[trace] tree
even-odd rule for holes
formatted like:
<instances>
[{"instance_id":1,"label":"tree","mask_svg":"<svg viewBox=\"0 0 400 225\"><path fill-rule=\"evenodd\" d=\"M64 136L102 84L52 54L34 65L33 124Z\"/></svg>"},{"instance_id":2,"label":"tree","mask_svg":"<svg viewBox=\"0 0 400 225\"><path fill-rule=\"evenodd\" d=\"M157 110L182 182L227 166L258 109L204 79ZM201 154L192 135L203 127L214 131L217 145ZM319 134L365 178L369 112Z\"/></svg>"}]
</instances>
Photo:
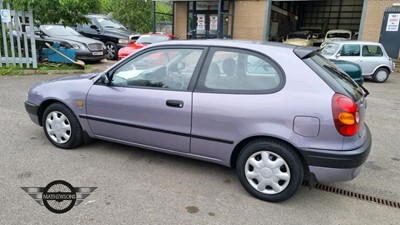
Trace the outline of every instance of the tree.
<instances>
[{"instance_id":1,"label":"tree","mask_svg":"<svg viewBox=\"0 0 400 225\"><path fill-rule=\"evenodd\" d=\"M116 19L120 21L124 24L128 26L130 30L138 32L143 33L151 31L152 27L152 0L112 0L112 16Z\"/></svg>"},{"instance_id":2,"label":"tree","mask_svg":"<svg viewBox=\"0 0 400 225\"><path fill-rule=\"evenodd\" d=\"M101 6L100 0L11 0L11 4L15 10L23 10L32 9L34 14L35 22L38 22L42 24L49 23L62 23L65 25L73 25L87 21L85 15L92 12L96 12L100 10Z\"/></svg>"}]
</instances>

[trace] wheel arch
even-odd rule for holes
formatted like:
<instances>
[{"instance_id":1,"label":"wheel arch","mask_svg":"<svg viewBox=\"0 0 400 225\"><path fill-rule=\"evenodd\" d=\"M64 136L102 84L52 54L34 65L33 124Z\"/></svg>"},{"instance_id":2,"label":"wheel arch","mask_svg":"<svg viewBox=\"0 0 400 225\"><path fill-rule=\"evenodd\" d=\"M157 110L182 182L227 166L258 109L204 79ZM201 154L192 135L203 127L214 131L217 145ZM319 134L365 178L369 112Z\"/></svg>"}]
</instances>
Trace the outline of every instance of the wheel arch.
<instances>
[{"instance_id":1,"label":"wheel arch","mask_svg":"<svg viewBox=\"0 0 400 225\"><path fill-rule=\"evenodd\" d=\"M382 68L386 70L387 70L388 74L389 75L390 75L392 71L391 70L387 65L380 65L376 67L371 75L373 75L377 72L376 71Z\"/></svg>"},{"instance_id":2,"label":"wheel arch","mask_svg":"<svg viewBox=\"0 0 400 225\"><path fill-rule=\"evenodd\" d=\"M252 141L260 139L265 139L272 140L274 141L283 143L288 145L293 148L295 152L299 157L301 160L302 165L304 169L305 174L309 174L309 169L305 159L304 158L300 151L294 146L290 143L284 140L275 137L267 136L253 136L245 139L239 142L235 147L231 155L230 162L230 166L233 168L237 167L236 166L236 162L239 155L244 146L245 146Z\"/></svg>"},{"instance_id":3,"label":"wheel arch","mask_svg":"<svg viewBox=\"0 0 400 225\"><path fill-rule=\"evenodd\" d=\"M43 114L47 107L55 103L60 103L64 105L70 109L71 109L70 107L61 101L54 99L48 99L44 101L40 104L37 114L38 118L40 127L41 126L43 126L42 120Z\"/></svg>"}]
</instances>

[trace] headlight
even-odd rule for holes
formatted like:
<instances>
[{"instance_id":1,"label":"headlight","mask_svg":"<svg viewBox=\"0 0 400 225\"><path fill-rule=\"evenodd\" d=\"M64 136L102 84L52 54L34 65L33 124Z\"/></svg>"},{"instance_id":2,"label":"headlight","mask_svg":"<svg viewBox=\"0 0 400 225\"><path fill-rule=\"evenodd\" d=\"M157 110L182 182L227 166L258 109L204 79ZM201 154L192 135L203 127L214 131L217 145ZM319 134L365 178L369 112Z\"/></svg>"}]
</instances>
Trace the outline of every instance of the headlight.
<instances>
[{"instance_id":1,"label":"headlight","mask_svg":"<svg viewBox=\"0 0 400 225\"><path fill-rule=\"evenodd\" d=\"M76 50L81 49L85 49L85 46L81 44L73 44L72 47Z\"/></svg>"},{"instance_id":2,"label":"headlight","mask_svg":"<svg viewBox=\"0 0 400 225\"><path fill-rule=\"evenodd\" d=\"M123 44L128 44L129 42L129 40L127 39L120 39L119 38L118 43Z\"/></svg>"}]
</instances>

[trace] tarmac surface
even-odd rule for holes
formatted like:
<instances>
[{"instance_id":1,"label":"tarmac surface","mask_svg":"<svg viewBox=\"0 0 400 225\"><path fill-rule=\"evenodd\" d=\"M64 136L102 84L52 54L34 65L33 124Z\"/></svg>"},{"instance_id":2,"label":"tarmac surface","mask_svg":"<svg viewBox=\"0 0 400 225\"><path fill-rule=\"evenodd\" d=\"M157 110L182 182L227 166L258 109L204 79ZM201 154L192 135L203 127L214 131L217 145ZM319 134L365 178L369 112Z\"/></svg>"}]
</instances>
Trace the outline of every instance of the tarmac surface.
<instances>
[{"instance_id":1,"label":"tarmac surface","mask_svg":"<svg viewBox=\"0 0 400 225\"><path fill-rule=\"evenodd\" d=\"M400 209L373 203L305 187L301 187L297 194L288 201L276 204L260 201L249 195L241 186L233 169L205 162L145 150L117 144L99 141L70 150L62 150L55 147L46 139L42 129L31 122L24 108L28 90L31 85L39 81L64 75L30 75L28 76L0 76L0 175L0 224L308 224L341 225L352 224L389 224L396 225L400 223ZM344 189L400 202L400 73L393 74L385 84L379 84L368 81L364 85L370 92L366 119L373 136L373 144L370 156L356 179L348 182L329 184ZM53 180L67 180L75 187L96 187L98 188L80 204L65 214L54 214L38 204L20 187L44 187Z\"/></svg>"}]
</instances>

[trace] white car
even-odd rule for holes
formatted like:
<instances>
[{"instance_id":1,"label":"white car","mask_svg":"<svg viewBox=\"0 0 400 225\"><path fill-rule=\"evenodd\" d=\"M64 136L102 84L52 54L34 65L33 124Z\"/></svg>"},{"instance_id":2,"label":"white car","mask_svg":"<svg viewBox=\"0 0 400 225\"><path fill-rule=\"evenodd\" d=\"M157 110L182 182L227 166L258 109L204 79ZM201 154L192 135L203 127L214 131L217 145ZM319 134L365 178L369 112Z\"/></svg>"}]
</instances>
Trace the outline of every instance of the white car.
<instances>
[{"instance_id":1,"label":"white car","mask_svg":"<svg viewBox=\"0 0 400 225\"><path fill-rule=\"evenodd\" d=\"M371 76L375 82L381 83L385 82L388 78L390 74L394 69L394 64L391 58L387 54L382 44L376 42L354 41L334 41L330 42L327 42L322 46L320 51L323 56L329 59L350 61L359 64L362 70L362 76Z\"/></svg>"},{"instance_id":2,"label":"white car","mask_svg":"<svg viewBox=\"0 0 400 225\"><path fill-rule=\"evenodd\" d=\"M340 41L347 40L351 40L352 34L353 33L349 30L344 30L338 29L340 30L330 30L326 33L325 38L325 42L334 41Z\"/></svg>"}]
</instances>

